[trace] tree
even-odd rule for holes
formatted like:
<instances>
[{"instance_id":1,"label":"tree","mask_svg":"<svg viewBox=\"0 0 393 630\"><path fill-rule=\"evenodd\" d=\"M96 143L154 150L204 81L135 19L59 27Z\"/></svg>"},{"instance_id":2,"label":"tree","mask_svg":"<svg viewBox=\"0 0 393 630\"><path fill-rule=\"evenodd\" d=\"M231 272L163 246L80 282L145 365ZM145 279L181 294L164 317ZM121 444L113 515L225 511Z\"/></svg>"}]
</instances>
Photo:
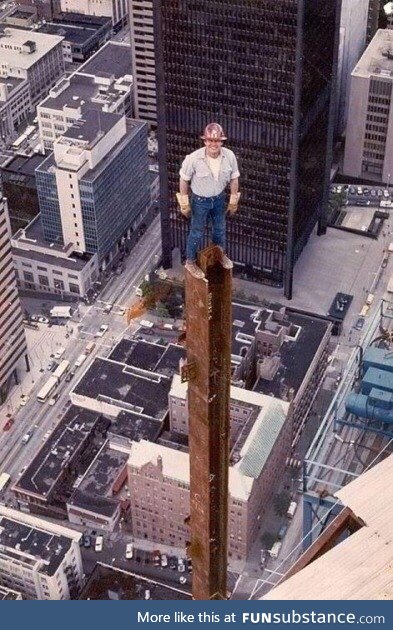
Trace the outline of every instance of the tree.
<instances>
[{"instance_id":1,"label":"tree","mask_svg":"<svg viewBox=\"0 0 393 630\"><path fill-rule=\"evenodd\" d=\"M158 302L156 306L156 313L158 317L166 318L169 317L169 313L167 308L166 307L162 302Z\"/></svg>"},{"instance_id":2,"label":"tree","mask_svg":"<svg viewBox=\"0 0 393 630\"><path fill-rule=\"evenodd\" d=\"M262 544L265 549L271 549L271 548L274 543L276 538L274 534L270 532L266 532L261 535L260 539Z\"/></svg>"}]
</instances>

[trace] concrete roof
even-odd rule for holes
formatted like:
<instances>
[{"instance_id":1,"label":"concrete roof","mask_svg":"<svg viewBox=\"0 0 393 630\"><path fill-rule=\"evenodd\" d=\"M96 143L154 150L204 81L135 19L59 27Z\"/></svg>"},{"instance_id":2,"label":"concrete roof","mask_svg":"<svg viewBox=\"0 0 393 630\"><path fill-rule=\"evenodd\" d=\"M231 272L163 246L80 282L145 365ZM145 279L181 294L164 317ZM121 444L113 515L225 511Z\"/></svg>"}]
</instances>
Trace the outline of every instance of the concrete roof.
<instances>
[{"instance_id":1,"label":"concrete roof","mask_svg":"<svg viewBox=\"0 0 393 630\"><path fill-rule=\"evenodd\" d=\"M393 503L392 498L393 476L393 454L338 491L335 496L366 524L354 533L265 595L262 599L287 600L393 600L393 576L392 572L393 562Z\"/></svg>"},{"instance_id":2,"label":"concrete roof","mask_svg":"<svg viewBox=\"0 0 393 630\"><path fill-rule=\"evenodd\" d=\"M379 29L368 46L352 72L352 76L368 78L372 75L382 78L388 78L393 82L393 30L385 29ZM389 58L387 54L390 50Z\"/></svg>"},{"instance_id":3,"label":"concrete roof","mask_svg":"<svg viewBox=\"0 0 393 630\"><path fill-rule=\"evenodd\" d=\"M85 74L93 76L99 75L103 73L114 75L117 79L125 75L132 75L132 69L131 46L127 44L110 41L102 47L91 57L83 65L78 68L78 74Z\"/></svg>"},{"instance_id":4,"label":"concrete roof","mask_svg":"<svg viewBox=\"0 0 393 630\"><path fill-rule=\"evenodd\" d=\"M3 32L7 34L0 38L0 52L2 63L8 63L13 67L15 66L24 69L28 69L54 48L61 43L64 38L56 35L50 35L33 31L27 31L15 28L7 27ZM5 45L21 45L30 40L36 44L36 48L35 52L22 54L17 51L5 48Z\"/></svg>"}]
</instances>

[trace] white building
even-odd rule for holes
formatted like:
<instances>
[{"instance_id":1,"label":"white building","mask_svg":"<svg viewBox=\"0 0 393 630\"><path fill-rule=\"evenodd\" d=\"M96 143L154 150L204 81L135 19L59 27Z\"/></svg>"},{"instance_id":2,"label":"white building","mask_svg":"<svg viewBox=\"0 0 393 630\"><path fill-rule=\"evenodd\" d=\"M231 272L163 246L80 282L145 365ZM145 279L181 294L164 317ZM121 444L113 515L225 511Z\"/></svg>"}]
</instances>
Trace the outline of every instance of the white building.
<instances>
[{"instance_id":1,"label":"white building","mask_svg":"<svg viewBox=\"0 0 393 630\"><path fill-rule=\"evenodd\" d=\"M29 85L27 79L20 79L8 76L0 78L0 144L7 144L12 137L14 131L29 114L32 110Z\"/></svg>"},{"instance_id":2,"label":"white building","mask_svg":"<svg viewBox=\"0 0 393 630\"><path fill-rule=\"evenodd\" d=\"M3 29L0 39L0 77L13 77L19 79L27 79L29 84L31 103L35 104L45 95L49 89L64 73L64 61L62 49L63 37L8 27Z\"/></svg>"},{"instance_id":3,"label":"white building","mask_svg":"<svg viewBox=\"0 0 393 630\"><path fill-rule=\"evenodd\" d=\"M130 32L132 51L133 72L134 86L134 109L136 118L142 119L154 125L157 125L156 86L154 44L153 11L153 0L129 0L129 14Z\"/></svg>"},{"instance_id":4,"label":"white building","mask_svg":"<svg viewBox=\"0 0 393 630\"><path fill-rule=\"evenodd\" d=\"M337 86L337 117L336 122L338 131L343 132L346 124L349 100L351 73L364 51L366 44L367 25L368 17L369 0L342 0L340 23L340 33L338 59Z\"/></svg>"},{"instance_id":5,"label":"white building","mask_svg":"<svg viewBox=\"0 0 393 630\"><path fill-rule=\"evenodd\" d=\"M9 388L11 379L17 374L18 363L27 352L26 340L22 322L23 318L20 301L18 295L14 266L11 249L11 233L6 198L0 198L0 405Z\"/></svg>"},{"instance_id":6,"label":"white building","mask_svg":"<svg viewBox=\"0 0 393 630\"><path fill-rule=\"evenodd\" d=\"M110 17L112 19L113 27L118 30L125 25L127 21L128 11L127 0L61 0L61 10L64 12L80 13L85 15Z\"/></svg>"},{"instance_id":7,"label":"white building","mask_svg":"<svg viewBox=\"0 0 393 630\"><path fill-rule=\"evenodd\" d=\"M77 596L82 585L83 571L79 542L81 533L4 506L0 504L0 584L4 587L18 591L27 599L46 600L66 600Z\"/></svg>"},{"instance_id":8,"label":"white building","mask_svg":"<svg viewBox=\"0 0 393 630\"><path fill-rule=\"evenodd\" d=\"M343 172L348 176L370 180L380 183L385 183L390 181L393 174L393 116L392 97L393 75L393 31L379 29L359 61L352 73L344 163Z\"/></svg>"},{"instance_id":9,"label":"white building","mask_svg":"<svg viewBox=\"0 0 393 630\"><path fill-rule=\"evenodd\" d=\"M72 75L59 81L49 92L45 99L37 106L37 115L39 124L40 140L46 149L52 149L55 139L62 136L65 131L77 121L83 119L85 109L93 109L105 112L131 115L131 94L133 81L131 75L130 46L114 42L108 42Z\"/></svg>"}]
</instances>

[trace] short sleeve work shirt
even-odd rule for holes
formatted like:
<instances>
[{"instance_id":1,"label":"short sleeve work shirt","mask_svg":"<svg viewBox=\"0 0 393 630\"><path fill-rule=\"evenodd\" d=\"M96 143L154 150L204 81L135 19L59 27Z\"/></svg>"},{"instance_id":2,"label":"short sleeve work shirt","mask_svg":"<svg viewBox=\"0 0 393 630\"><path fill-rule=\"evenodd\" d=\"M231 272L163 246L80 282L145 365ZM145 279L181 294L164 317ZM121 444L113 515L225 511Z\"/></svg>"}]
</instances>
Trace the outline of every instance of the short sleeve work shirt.
<instances>
[{"instance_id":1,"label":"short sleeve work shirt","mask_svg":"<svg viewBox=\"0 0 393 630\"><path fill-rule=\"evenodd\" d=\"M223 192L230 180L237 178L240 174L238 168L236 156L233 152L225 147L220 148L222 156L218 178L216 180L207 160L205 148L203 147L185 157L180 170L180 177L184 180L190 183L192 192L196 195L204 197L212 197L218 195Z\"/></svg>"}]
</instances>

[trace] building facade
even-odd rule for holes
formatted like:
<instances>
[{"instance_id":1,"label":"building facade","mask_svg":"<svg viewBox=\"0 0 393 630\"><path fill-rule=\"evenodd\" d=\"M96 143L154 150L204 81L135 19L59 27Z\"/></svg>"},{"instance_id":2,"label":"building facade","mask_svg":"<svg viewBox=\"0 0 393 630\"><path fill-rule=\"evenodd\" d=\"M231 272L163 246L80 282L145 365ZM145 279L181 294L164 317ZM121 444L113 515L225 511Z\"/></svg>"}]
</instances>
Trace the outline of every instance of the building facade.
<instances>
[{"instance_id":1,"label":"building facade","mask_svg":"<svg viewBox=\"0 0 393 630\"><path fill-rule=\"evenodd\" d=\"M19 591L25 599L36 600L67 600L77 596L82 586L83 574L83 569L79 543L81 533L49 522L4 506L0 504L0 585Z\"/></svg>"},{"instance_id":2,"label":"building facade","mask_svg":"<svg viewBox=\"0 0 393 630\"><path fill-rule=\"evenodd\" d=\"M17 289L14 266L11 248L11 233L6 198L1 198L0 203L0 402L4 401L11 383L12 378L17 379L17 366L24 355L28 368L26 340L22 322L23 316Z\"/></svg>"},{"instance_id":3,"label":"building facade","mask_svg":"<svg viewBox=\"0 0 393 630\"><path fill-rule=\"evenodd\" d=\"M389 183L393 174L393 114L392 97L393 75L393 31L379 29L354 69L352 73L348 121L343 171L346 175L382 183Z\"/></svg>"},{"instance_id":4,"label":"building facade","mask_svg":"<svg viewBox=\"0 0 393 630\"><path fill-rule=\"evenodd\" d=\"M104 16L111 17L114 30L119 30L126 25L128 16L128 9L127 0L60 0L61 11L66 12L78 13L95 16Z\"/></svg>"},{"instance_id":5,"label":"building facade","mask_svg":"<svg viewBox=\"0 0 393 630\"><path fill-rule=\"evenodd\" d=\"M0 77L12 77L20 79L27 79L29 85L30 95L32 106L38 102L64 73L64 62L62 48L63 36L51 35L7 27L3 29L0 39L0 55L2 62L0 66Z\"/></svg>"},{"instance_id":6,"label":"building facade","mask_svg":"<svg viewBox=\"0 0 393 630\"><path fill-rule=\"evenodd\" d=\"M133 78L134 82L133 87L134 111L136 118L146 121L153 126L157 125L156 83L155 64L154 41L153 8L153 0L128 0L129 4L129 20L133 67Z\"/></svg>"},{"instance_id":7,"label":"building facade","mask_svg":"<svg viewBox=\"0 0 393 630\"><path fill-rule=\"evenodd\" d=\"M104 268L117 255L126 239L139 225L148 211L150 203L150 194L147 155L147 124L128 119L124 115L112 114L95 110L86 110L83 119L63 133L54 143L54 152L37 168L36 177L43 232L46 241L65 245L72 244L74 251L80 254L97 254L100 266Z\"/></svg>"},{"instance_id":8,"label":"building facade","mask_svg":"<svg viewBox=\"0 0 393 630\"><path fill-rule=\"evenodd\" d=\"M294 265L316 223L322 235L325 230L325 215L332 147L332 134L335 105L336 73L340 10L340 2L285 0L249 3L206 0L193 4L154 0L154 7L159 149L161 188L163 253L165 265L170 265L172 249L178 247L184 256L187 226L176 208L175 193L178 189L179 168L184 155L197 148L200 135L207 123L214 119L224 126L230 148L238 155L241 174L242 199L237 216L227 223L227 250L237 269L250 278L285 287L286 297L291 298ZM176 24L176 38L172 33Z\"/></svg>"},{"instance_id":9,"label":"building facade","mask_svg":"<svg viewBox=\"0 0 393 630\"><path fill-rule=\"evenodd\" d=\"M9 144L16 128L26 119L32 110L29 85L27 79L19 79L9 76L0 78L0 146Z\"/></svg>"}]
</instances>

